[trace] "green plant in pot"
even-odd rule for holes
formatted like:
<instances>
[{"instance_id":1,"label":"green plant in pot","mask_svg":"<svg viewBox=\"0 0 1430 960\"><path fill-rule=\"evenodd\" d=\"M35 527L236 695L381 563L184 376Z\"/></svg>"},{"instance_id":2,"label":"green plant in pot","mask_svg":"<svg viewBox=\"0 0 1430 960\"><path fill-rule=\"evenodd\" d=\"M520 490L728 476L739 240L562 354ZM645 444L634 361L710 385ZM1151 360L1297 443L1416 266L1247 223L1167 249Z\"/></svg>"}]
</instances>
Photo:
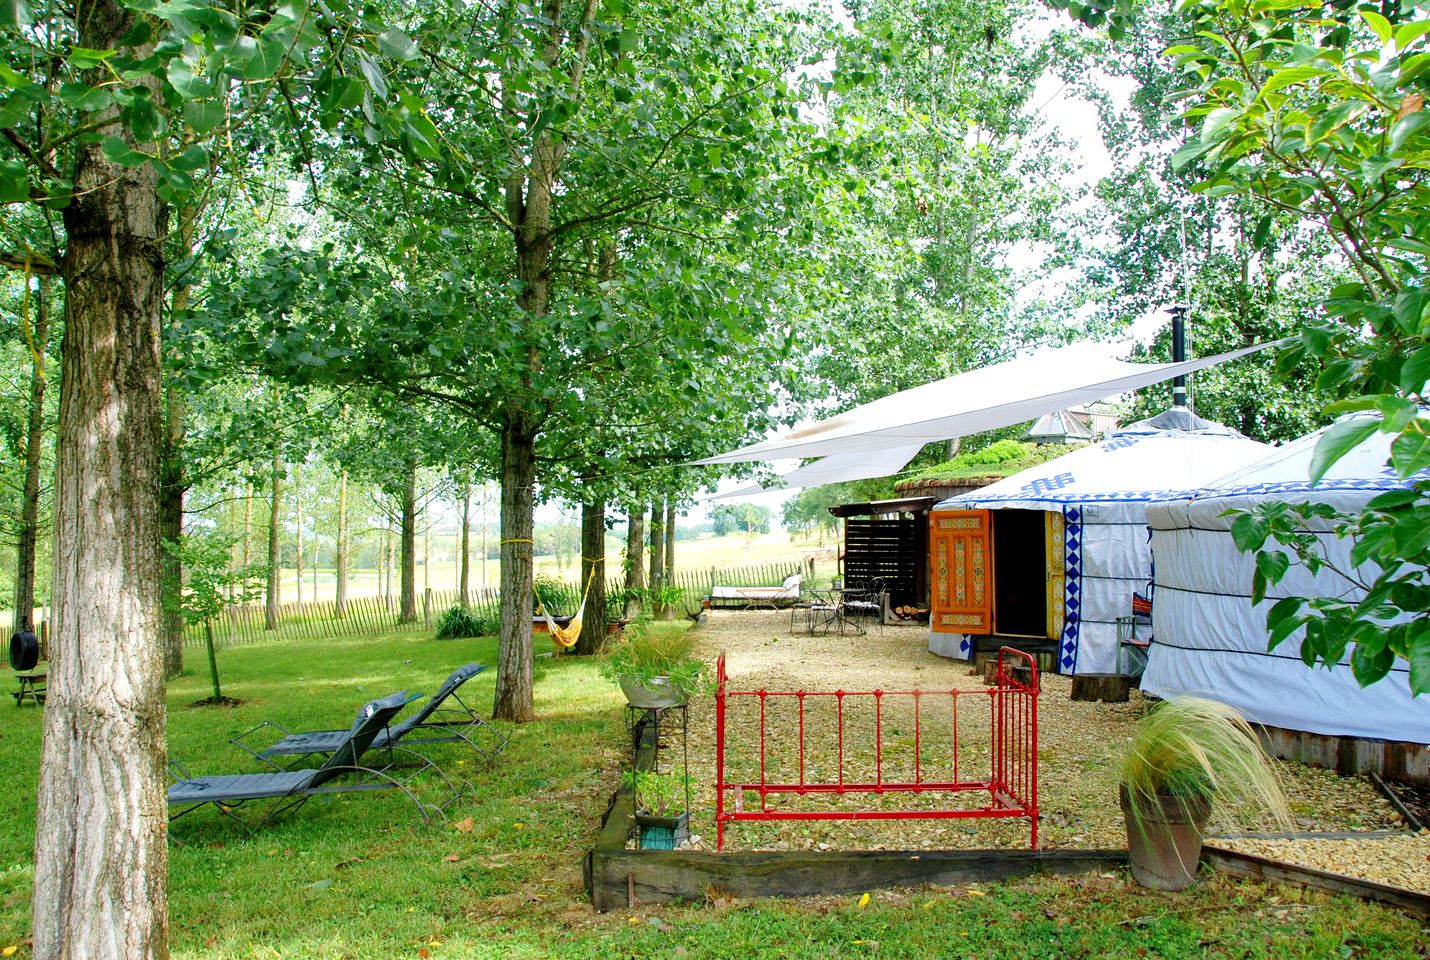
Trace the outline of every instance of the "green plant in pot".
<instances>
[{"instance_id":1,"label":"green plant in pot","mask_svg":"<svg viewBox=\"0 0 1430 960\"><path fill-rule=\"evenodd\" d=\"M1277 774L1250 725L1233 709L1220 703L1196 697L1179 697L1154 705L1139 722L1133 740L1122 763L1120 797L1127 828L1132 875L1142 885L1161 890L1181 890L1194 882L1205 829L1214 807L1244 806L1269 812L1279 823L1289 824L1290 816Z\"/></svg>"},{"instance_id":2,"label":"green plant in pot","mask_svg":"<svg viewBox=\"0 0 1430 960\"><path fill-rule=\"evenodd\" d=\"M624 784L633 791L635 816L639 832L639 845L641 849L673 849L689 838L689 816L688 803L691 779L687 771L680 769L667 774L650 771L628 771L623 778Z\"/></svg>"},{"instance_id":3,"label":"green plant in pot","mask_svg":"<svg viewBox=\"0 0 1430 960\"><path fill-rule=\"evenodd\" d=\"M682 705L697 687L704 667L693 655L694 639L683 629L652 628L648 622L638 621L625 628L623 639L612 646L601 666L602 675L619 684L629 703L636 708L655 709Z\"/></svg>"}]
</instances>

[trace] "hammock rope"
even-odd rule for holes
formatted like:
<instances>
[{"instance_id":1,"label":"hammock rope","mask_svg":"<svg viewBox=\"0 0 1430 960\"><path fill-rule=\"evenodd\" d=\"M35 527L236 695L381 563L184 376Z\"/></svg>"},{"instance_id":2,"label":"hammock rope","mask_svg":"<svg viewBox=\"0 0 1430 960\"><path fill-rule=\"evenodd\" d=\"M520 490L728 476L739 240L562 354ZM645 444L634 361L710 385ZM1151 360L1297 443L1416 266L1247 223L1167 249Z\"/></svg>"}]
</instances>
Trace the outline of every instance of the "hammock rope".
<instances>
[{"instance_id":1,"label":"hammock rope","mask_svg":"<svg viewBox=\"0 0 1430 960\"><path fill-rule=\"evenodd\" d=\"M533 586L533 590L538 606L537 613L545 618L548 631L557 647L562 650L569 650L577 643L582 629L584 610L596 569L593 564L577 611L564 628L557 625Z\"/></svg>"}]
</instances>

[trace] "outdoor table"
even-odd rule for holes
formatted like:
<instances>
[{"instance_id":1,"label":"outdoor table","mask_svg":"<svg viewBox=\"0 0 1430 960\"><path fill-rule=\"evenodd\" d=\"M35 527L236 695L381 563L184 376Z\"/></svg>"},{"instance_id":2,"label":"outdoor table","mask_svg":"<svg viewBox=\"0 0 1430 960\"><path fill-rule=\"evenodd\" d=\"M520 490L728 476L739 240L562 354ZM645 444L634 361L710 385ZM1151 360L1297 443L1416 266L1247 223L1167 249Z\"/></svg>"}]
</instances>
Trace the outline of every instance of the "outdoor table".
<instances>
[{"instance_id":1,"label":"outdoor table","mask_svg":"<svg viewBox=\"0 0 1430 960\"><path fill-rule=\"evenodd\" d=\"M845 604L849 597L867 595L867 590L860 588L830 588L812 590L815 600L809 611L808 633L813 634L822 628L827 634L832 626L843 636L846 626L857 635L863 636L866 631L847 616Z\"/></svg>"},{"instance_id":2,"label":"outdoor table","mask_svg":"<svg viewBox=\"0 0 1430 960\"><path fill-rule=\"evenodd\" d=\"M18 707L22 705L26 697L32 699L37 706L44 702L45 697L47 674L43 673L22 673L16 675L19 682L19 690L12 693Z\"/></svg>"}]
</instances>

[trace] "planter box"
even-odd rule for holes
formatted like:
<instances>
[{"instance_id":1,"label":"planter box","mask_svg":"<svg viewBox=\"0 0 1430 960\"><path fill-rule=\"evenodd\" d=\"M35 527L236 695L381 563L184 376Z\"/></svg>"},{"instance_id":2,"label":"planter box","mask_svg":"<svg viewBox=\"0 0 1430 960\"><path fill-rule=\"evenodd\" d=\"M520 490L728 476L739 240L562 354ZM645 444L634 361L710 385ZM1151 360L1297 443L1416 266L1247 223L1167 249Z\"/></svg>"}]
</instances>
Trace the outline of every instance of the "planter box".
<instances>
[{"instance_id":1,"label":"planter box","mask_svg":"<svg viewBox=\"0 0 1430 960\"><path fill-rule=\"evenodd\" d=\"M640 813L635 813L635 819L639 829L639 848L649 850L673 850L689 838L689 813L687 811L673 817L666 817Z\"/></svg>"}]
</instances>

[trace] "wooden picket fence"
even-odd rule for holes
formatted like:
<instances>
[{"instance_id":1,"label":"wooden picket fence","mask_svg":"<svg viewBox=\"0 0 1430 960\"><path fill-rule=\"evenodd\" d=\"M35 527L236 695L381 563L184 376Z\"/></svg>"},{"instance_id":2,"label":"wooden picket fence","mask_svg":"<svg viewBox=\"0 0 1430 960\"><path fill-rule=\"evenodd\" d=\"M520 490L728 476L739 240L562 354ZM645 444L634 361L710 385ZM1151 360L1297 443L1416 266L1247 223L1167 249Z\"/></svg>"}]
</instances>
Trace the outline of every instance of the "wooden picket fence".
<instances>
[{"instance_id":1,"label":"wooden picket fence","mask_svg":"<svg viewBox=\"0 0 1430 960\"><path fill-rule=\"evenodd\" d=\"M459 603L458 591L428 590L418 598L417 620L409 623L400 623L400 602L395 596L390 604L380 595L347 598L342 618L336 615L336 601L304 602L300 608L296 602L279 605L276 630L267 629L266 606L262 603L230 606L214 625L216 642L224 647L300 639L323 639L359 635L371 636L396 631L426 631L432 629L441 613ZM499 591L488 588L471 591L470 606L495 618L499 615ZM202 625L190 625L185 634L186 647L204 643Z\"/></svg>"},{"instance_id":2,"label":"wooden picket fence","mask_svg":"<svg viewBox=\"0 0 1430 960\"><path fill-rule=\"evenodd\" d=\"M390 605L381 595L348 598L343 617L336 617L335 601L305 602L300 612L297 602L280 605L276 630L267 629L264 603L231 606L214 626L216 641L220 648L298 639L325 639L360 635L373 636L396 631L431 631L444 611L459 604L458 590L428 590L419 596L416 622L399 623L400 603L395 596ZM673 582L684 591L681 602L674 607L690 614L699 609L701 598L710 594L713 584L740 586L775 585L791 574L800 572L800 564L789 562L696 570L677 570ZM494 620L499 617L500 593L493 587L471 591L470 607ZM187 647L204 643L203 627L196 625L187 630L185 640ZM611 595L624 589L620 578L612 578L606 586ZM567 596L579 597L582 584L567 583ZM569 614L575 611L558 609L553 614Z\"/></svg>"}]
</instances>

